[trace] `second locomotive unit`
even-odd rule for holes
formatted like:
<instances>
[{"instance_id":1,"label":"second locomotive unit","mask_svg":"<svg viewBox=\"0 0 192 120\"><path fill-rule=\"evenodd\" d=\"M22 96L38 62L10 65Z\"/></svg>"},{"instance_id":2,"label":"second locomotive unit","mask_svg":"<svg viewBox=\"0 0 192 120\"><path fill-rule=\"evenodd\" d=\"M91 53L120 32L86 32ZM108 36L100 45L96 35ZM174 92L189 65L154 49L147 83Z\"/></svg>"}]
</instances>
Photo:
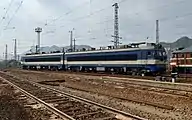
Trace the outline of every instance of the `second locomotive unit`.
<instances>
[{"instance_id":1,"label":"second locomotive unit","mask_svg":"<svg viewBox=\"0 0 192 120\"><path fill-rule=\"evenodd\" d=\"M40 54L28 54L22 57L22 65L23 69L37 69L60 70L83 71L94 71L113 72L131 74L133 75L138 74L150 74L161 73L166 71L166 62L167 58L165 50L161 45L157 45L153 43L136 43L138 44L133 44L121 46L120 48L115 49L111 46L108 47L108 48L96 50L95 49L87 50L81 50L73 52L48 53Z\"/></svg>"}]
</instances>

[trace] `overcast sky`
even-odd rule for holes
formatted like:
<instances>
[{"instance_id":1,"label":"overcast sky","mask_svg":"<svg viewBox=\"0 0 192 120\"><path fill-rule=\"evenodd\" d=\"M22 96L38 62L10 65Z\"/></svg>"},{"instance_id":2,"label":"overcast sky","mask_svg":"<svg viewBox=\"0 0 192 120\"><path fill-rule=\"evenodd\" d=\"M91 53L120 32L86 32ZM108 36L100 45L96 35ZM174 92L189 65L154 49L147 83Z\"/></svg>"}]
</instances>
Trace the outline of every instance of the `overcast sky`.
<instances>
[{"instance_id":1,"label":"overcast sky","mask_svg":"<svg viewBox=\"0 0 192 120\"><path fill-rule=\"evenodd\" d=\"M0 56L3 56L3 52L5 51L5 44L8 44L8 48L10 55L13 50L14 43L12 39L14 38L18 39L18 53L24 52L37 43L37 37L34 29L39 26L43 28L41 43L42 46L49 46L53 45L64 46L69 45L69 30L75 29L74 32L74 36L77 40L76 44L83 44L90 45L94 47L105 46L112 44L110 41L112 40L111 36L113 33L113 18L114 8L112 7L112 3L119 2L119 22L120 36L123 38L121 43L127 44L131 42L137 42L146 41L146 38L149 37L148 42L155 42L155 23L156 19L160 19L160 40L163 41L171 42L182 36L187 36L191 37L192 31L192 21L191 23L192 15L192 0L23 0L22 6L21 4L22 0L1 0L0 7L0 42L1 40L0 49ZM21 6L17 13L17 8L21 5Z\"/></svg>"}]
</instances>

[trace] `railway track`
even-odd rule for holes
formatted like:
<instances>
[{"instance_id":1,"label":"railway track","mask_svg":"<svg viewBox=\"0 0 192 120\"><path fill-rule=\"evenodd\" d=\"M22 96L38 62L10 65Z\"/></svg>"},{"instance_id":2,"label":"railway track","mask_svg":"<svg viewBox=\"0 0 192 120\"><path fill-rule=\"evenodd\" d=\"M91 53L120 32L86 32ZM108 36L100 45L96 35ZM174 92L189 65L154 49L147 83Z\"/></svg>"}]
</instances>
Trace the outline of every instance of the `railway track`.
<instances>
[{"instance_id":1,"label":"railway track","mask_svg":"<svg viewBox=\"0 0 192 120\"><path fill-rule=\"evenodd\" d=\"M152 83L163 84L161 85L166 84L172 85L187 86L191 86L192 88L192 84L188 83L190 84L186 83L174 83L162 81L154 81L155 79L155 77L149 76L143 76L145 77L140 76L136 76L124 75L116 74L112 75L114 74L100 73L94 73L86 72L88 73L82 72L69 72L63 71L65 72L61 71L32 71L30 72L39 73L59 73L70 74L75 75L73 74L83 75L96 76L100 77L101 75L103 78L107 78L111 80L112 79L117 79L116 81L124 82L128 81L141 82ZM186 90L176 89L168 88L171 90L175 90L188 91ZM162 87L154 86L160 88L164 88L166 87ZM26 72L26 70L19 70L22 71ZM192 90L190 90L187 92L192 92Z\"/></svg>"},{"instance_id":2,"label":"railway track","mask_svg":"<svg viewBox=\"0 0 192 120\"><path fill-rule=\"evenodd\" d=\"M162 86L162 87L151 85L146 85L139 81L140 82L138 82L134 80L119 80L120 78L118 80L110 79L112 77L108 77L104 76L103 79L99 80L98 81L98 82L102 82L102 84L106 84L107 87L110 83L111 85L111 86L123 88L130 88L139 90L143 90L148 91L152 93L159 94L163 94L178 97L183 97L189 99L191 98L192 94L192 92L190 91L183 90L170 88L166 88ZM156 107L168 110L173 110L174 108L174 106L169 105L165 104L162 104L154 102L147 101L134 99L128 98L126 98L122 96L115 95L111 96L110 94L100 93L98 94L111 97L118 99L125 100L138 103L141 104L145 104L147 105ZM38 83L48 85L54 86L57 85L56 82L59 82L59 80L55 81L54 80L52 81L43 81ZM97 94L97 92L86 90L88 89L76 88L68 86L64 86L67 88L73 89L86 92L91 92ZM147 82L149 81L144 81ZM150 80L149 82L151 82ZM137 83L134 83L135 82Z\"/></svg>"},{"instance_id":3,"label":"railway track","mask_svg":"<svg viewBox=\"0 0 192 120\"><path fill-rule=\"evenodd\" d=\"M148 91L159 94L159 93L162 94L171 95L179 97L192 98L192 90L182 89L174 88L170 88L162 86L158 86L158 84L167 84L176 85L187 86L187 84L183 84L179 83L180 84L172 83L159 82L151 81L145 81L141 82L143 81L131 80L119 80L124 78L118 78L118 80L113 80L117 78L115 77L109 77L104 75L103 79L104 83L109 84L113 84L115 88L117 86L128 88L132 88L135 89ZM152 85L148 85L145 83L155 83ZM46 83L46 84L50 84L55 85L51 83L51 81L46 81L50 83ZM106 77L109 80L105 80ZM114 79L109 79L112 78ZM127 79L126 77L125 79ZM157 86L156 84L157 82ZM89 73L88 74L89 76Z\"/></svg>"},{"instance_id":4,"label":"railway track","mask_svg":"<svg viewBox=\"0 0 192 120\"><path fill-rule=\"evenodd\" d=\"M0 73L0 78L20 91L27 96L33 99L39 103L43 105L48 109L57 115L64 119L73 120L91 120L89 119L96 120L115 120L122 119L122 116L126 118L133 119L141 120L145 120L145 118L142 118L122 111L103 105L85 99L80 97L76 96L51 88L44 85L41 85L37 83L26 81L22 81L17 79L12 76L9 76L1 72Z\"/></svg>"},{"instance_id":5,"label":"railway track","mask_svg":"<svg viewBox=\"0 0 192 120\"><path fill-rule=\"evenodd\" d=\"M117 80L112 79L108 80L103 80L104 83L108 84L110 83L118 86L118 85L122 87L127 87L137 89L150 91L158 93L162 93L165 94L178 96L182 97L191 98L192 96L192 90L183 89L175 88L160 86L158 84L156 85L157 84L150 85L145 83L147 83L146 81L144 82L132 80Z\"/></svg>"}]
</instances>

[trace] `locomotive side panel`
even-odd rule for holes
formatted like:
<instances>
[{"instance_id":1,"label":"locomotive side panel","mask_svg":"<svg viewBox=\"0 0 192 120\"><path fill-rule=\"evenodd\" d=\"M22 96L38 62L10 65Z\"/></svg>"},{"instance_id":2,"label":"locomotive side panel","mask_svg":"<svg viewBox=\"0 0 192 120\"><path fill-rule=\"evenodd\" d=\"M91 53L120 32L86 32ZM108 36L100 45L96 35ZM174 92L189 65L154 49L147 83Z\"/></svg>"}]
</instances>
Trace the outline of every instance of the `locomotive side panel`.
<instances>
[{"instance_id":1,"label":"locomotive side panel","mask_svg":"<svg viewBox=\"0 0 192 120\"><path fill-rule=\"evenodd\" d=\"M86 52L78 54L79 53L73 54L66 54L67 64L66 62L67 69L77 71L97 71L99 70L109 72L138 72L136 73L143 72L157 72L165 68L165 62L157 59L155 59L155 54L151 54L156 52L153 50L155 49L146 49L142 50L140 49L136 49L138 50L134 50L130 51L131 50L123 51L118 51L91 53L92 52L86 53Z\"/></svg>"},{"instance_id":2,"label":"locomotive side panel","mask_svg":"<svg viewBox=\"0 0 192 120\"><path fill-rule=\"evenodd\" d=\"M38 54L40 55L30 55L22 57L22 65L23 69L50 69L54 70L52 69L56 69L58 70L63 69L63 59L62 54L54 54L46 55L42 55Z\"/></svg>"}]
</instances>

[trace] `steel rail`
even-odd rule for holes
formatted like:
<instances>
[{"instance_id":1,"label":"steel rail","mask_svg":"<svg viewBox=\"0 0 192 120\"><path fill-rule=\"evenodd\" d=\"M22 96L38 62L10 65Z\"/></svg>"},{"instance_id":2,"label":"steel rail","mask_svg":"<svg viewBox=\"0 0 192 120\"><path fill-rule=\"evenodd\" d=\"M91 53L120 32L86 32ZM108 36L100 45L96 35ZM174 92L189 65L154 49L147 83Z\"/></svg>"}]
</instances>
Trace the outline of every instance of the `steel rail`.
<instances>
[{"instance_id":1,"label":"steel rail","mask_svg":"<svg viewBox=\"0 0 192 120\"><path fill-rule=\"evenodd\" d=\"M76 120L75 119L59 110L45 102L29 93L21 88L14 84L8 80L4 78L0 77L0 79L1 79L9 84L20 91L24 94L30 98L35 100L37 102L44 105L46 108L55 114L64 119L72 120Z\"/></svg>"},{"instance_id":2,"label":"steel rail","mask_svg":"<svg viewBox=\"0 0 192 120\"><path fill-rule=\"evenodd\" d=\"M40 87L45 88L49 90L53 91L57 93L59 93L63 95L67 96L80 101L94 105L107 110L109 111L113 111L112 112L120 114L126 117L127 117L131 118L129 117L139 120L147 120L147 119L134 115L131 114L123 111L118 110L114 108L107 106L91 101L87 99L82 98L78 96L72 95L68 93L66 93L57 89L53 88L43 85L41 85L41 84L30 81L31 83Z\"/></svg>"},{"instance_id":3,"label":"steel rail","mask_svg":"<svg viewBox=\"0 0 192 120\"><path fill-rule=\"evenodd\" d=\"M104 81L110 82L123 83L127 84L138 85L148 87L153 87L161 89L173 90L187 92L192 92L192 90L187 90L175 88L172 88L159 86L157 86L162 84L173 85L181 85L181 87L192 87L192 84L186 84L188 85L184 84L186 85L171 83L166 82L162 82L154 81L155 82L151 81L145 81L141 80L143 81L137 80L133 80L135 79L129 80L122 79L120 78L115 78L120 80L112 80L114 79L106 80L109 79L109 76L108 78L106 77L108 79L103 80ZM145 83L150 83L148 84L153 83L156 85L148 85Z\"/></svg>"},{"instance_id":4,"label":"steel rail","mask_svg":"<svg viewBox=\"0 0 192 120\"><path fill-rule=\"evenodd\" d=\"M149 120L145 118L144 118L134 115L131 114L120 110L118 110L114 108L104 105L103 105L99 103L97 103L87 99L67 93L54 88L49 87L51 86L42 85L38 83L31 81L27 81L30 83L34 85L39 86L39 87L44 88L48 90L52 91L56 93L59 93L65 96L70 97L76 100L81 101L85 103L88 103L104 109L112 112L117 114L124 115L122 116L127 117L139 120ZM76 119L72 118L69 116L65 114L57 109L53 107L55 109L59 111L59 115L60 114L63 116L67 116L67 118L71 120L75 120ZM8 76L10 76L14 77L16 76L12 75L1 72L2 73ZM12 83L5 79L1 77L0 78L1 78L8 82L12 84ZM13 86L16 86L16 88L20 88L19 87L13 84ZM44 101L40 100L41 101L46 104ZM32 95L32 96L36 98L36 97ZM51 107L53 106L47 105ZM31 95L30 92L29 94Z\"/></svg>"}]
</instances>

